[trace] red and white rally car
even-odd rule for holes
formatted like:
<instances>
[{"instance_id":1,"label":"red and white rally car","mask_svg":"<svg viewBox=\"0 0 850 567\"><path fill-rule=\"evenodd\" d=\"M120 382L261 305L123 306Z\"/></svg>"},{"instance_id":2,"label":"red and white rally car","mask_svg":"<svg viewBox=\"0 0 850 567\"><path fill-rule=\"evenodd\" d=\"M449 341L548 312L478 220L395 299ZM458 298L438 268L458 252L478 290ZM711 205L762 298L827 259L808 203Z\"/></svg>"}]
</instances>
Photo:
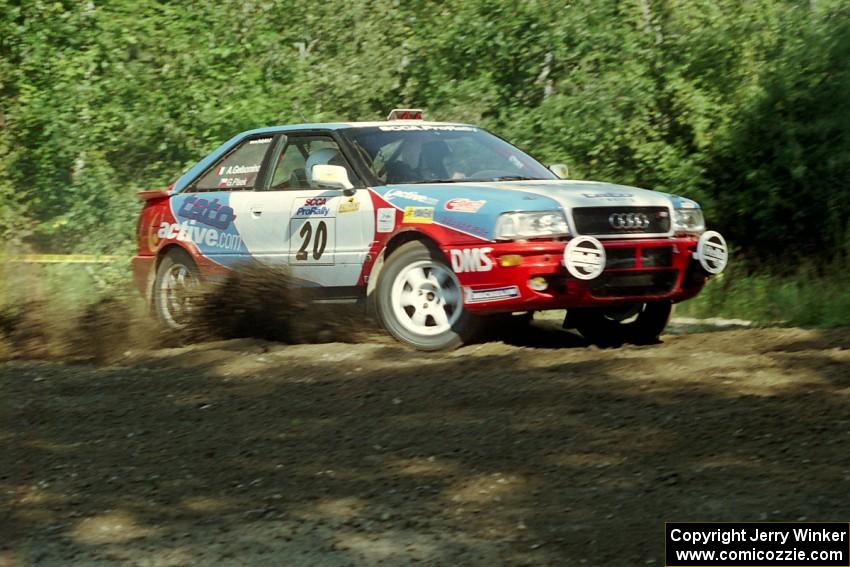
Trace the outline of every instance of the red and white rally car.
<instances>
[{"instance_id":1,"label":"red and white rally car","mask_svg":"<svg viewBox=\"0 0 850 567\"><path fill-rule=\"evenodd\" d=\"M725 269L727 246L718 232L706 231L702 213L696 202L673 195L613 184L562 179L564 166L546 167L511 144L473 125L423 121L418 110L399 110L384 122L306 124L258 129L239 134L208 155L165 190L142 192L145 203L138 226L138 253L134 258L134 278L162 323L175 330L187 325L187 289L204 279L218 277L253 261L287 265L296 284L315 288L318 301L373 303L383 327L399 340L426 351L459 346L488 315L567 308L565 326L578 328L591 342L655 342L668 321L672 304L697 295L709 276Z\"/></svg>"}]
</instances>

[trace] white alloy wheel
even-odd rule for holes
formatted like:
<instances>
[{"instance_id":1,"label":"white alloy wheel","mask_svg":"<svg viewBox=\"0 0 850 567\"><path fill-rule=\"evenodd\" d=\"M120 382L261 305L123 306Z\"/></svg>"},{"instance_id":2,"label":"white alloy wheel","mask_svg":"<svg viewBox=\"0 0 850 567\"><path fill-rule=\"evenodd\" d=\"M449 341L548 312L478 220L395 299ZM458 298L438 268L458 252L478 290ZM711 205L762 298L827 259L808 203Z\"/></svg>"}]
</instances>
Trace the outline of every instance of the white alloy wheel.
<instances>
[{"instance_id":1,"label":"white alloy wheel","mask_svg":"<svg viewBox=\"0 0 850 567\"><path fill-rule=\"evenodd\" d=\"M391 305L396 320L409 332L423 336L435 336L451 330L452 326L456 324L462 312L460 285L455 275L446 265L429 260L421 260L405 266L394 279L391 291Z\"/></svg>"}]
</instances>

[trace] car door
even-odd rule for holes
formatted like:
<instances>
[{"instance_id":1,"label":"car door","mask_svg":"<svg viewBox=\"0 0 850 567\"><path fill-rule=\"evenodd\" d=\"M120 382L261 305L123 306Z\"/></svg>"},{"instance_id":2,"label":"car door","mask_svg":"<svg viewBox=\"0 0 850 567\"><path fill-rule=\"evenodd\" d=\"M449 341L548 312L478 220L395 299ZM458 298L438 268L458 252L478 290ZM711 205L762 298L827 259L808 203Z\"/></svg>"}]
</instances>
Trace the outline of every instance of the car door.
<instances>
[{"instance_id":1,"label":"car door","mask_svg":"<svg viewBox=\"0 0 850 567\"><path fill-rule=\"evenodd\" d=\"M254 191L259 179L260 170L273 141L273 136L266 135L251 137L239 143L183 191L171 197L169 202L175 223L168 232L175 235L178 240L191 242L203 256L224 266L233 267L244 261L249 251L240 229L244 222L241 202L247 202Z\"/></svg>"},{"instance_id":2,"label":"car door","mask_svg":"<svg viewBox=\"0 0 850 567\"><path fill-rule=\"evenodd\" d=\"M239 205L241 216L240 231L253 258L266 262L284 263L289 266L296 284L304 286L335 287L354 286L357 282L375 230L371 202L366 189L357 189L350 195L340 190L320 188L311 185L306 169L311 155L337 153L342 165L347 165L337 144L328 133L290 133L278 143L273 154L265 190L242 196Z\"/></svg>"}]
</instances>

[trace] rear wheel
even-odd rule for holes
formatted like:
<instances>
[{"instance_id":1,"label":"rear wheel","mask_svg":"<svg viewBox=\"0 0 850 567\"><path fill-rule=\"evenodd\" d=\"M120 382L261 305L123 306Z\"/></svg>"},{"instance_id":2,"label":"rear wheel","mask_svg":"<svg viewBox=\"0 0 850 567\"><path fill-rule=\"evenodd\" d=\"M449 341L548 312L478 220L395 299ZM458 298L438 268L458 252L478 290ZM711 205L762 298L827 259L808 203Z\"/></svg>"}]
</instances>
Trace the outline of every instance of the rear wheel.
<instances>
[{"instance_id":1,"label":"rear wheel","mask_svg":"<svg viewBox=\"0 0 850 567\"><path fill-rule=\"evenodd\" d=\"M670 318L672 311L672 302L653 302L626 305L621 307L604 309L594 308L573 309L568 311L564 326L576 328L589 342L603 347L619 346L625 343L644 345L657 343Z\"/></svg>"},{"instance_id":2,"label":"rear wheel","mask_svg":"<svg viewBox=\"0 0 850 567\"><path fill-rule=\"evenodd\" d=\"M181 250L175 250L166 254L159 264L154 284L153 297L153 303L155 315L158 321L169 329L178 330L184 329L188 323L191 315L193 297L200 282L199 274L195 263L187 253Z\"/></svg>"},{"instance_id":3,"label":"rear wheel","mask_svg":"<svg viewBox=\"0 0 850 567\"><path fill-rule=\"evenodd\" d=\"M388 258L381 272L377 288L377 309L379 318L385 329L397 339L418 349L430 351L455 348L472 338L477 327L476 318L464 310L460 283L451 268L439 252L433 251L421 242L415 241L403 245Z\"/></svg>"}]
</instances>

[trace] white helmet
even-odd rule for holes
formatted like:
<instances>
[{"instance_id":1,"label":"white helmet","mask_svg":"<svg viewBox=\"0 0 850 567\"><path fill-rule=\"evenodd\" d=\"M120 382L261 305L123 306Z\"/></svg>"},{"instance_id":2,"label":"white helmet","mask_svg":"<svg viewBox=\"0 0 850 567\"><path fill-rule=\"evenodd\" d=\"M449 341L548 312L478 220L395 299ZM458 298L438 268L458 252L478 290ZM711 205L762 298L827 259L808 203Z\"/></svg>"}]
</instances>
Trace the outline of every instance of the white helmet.
<instances>
[{"instance_id":1,"label":"white helmet","mask_svg":"<svg viewBox=\"0 0 850 567\"><path fill-rule=\"evenodd\" d=\"M307 180L312 186L312 174L313 166L318 165L325 165L330 164L334 161L340 162L340 155L338 150L334 148L324 148L311 153L305 164L305 171Z\"/></svg>"}]
</instances>

